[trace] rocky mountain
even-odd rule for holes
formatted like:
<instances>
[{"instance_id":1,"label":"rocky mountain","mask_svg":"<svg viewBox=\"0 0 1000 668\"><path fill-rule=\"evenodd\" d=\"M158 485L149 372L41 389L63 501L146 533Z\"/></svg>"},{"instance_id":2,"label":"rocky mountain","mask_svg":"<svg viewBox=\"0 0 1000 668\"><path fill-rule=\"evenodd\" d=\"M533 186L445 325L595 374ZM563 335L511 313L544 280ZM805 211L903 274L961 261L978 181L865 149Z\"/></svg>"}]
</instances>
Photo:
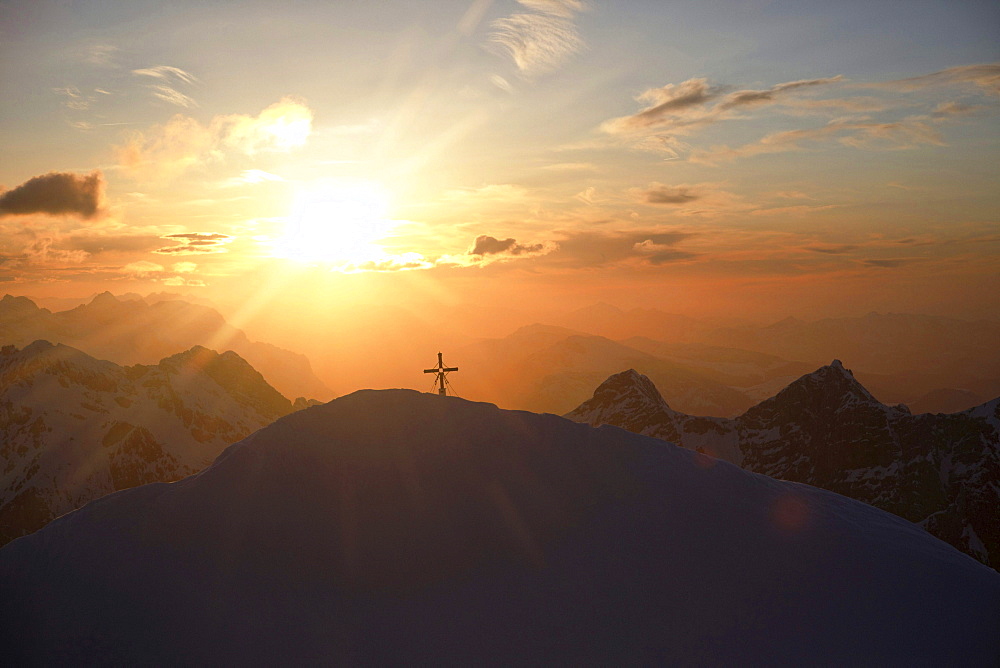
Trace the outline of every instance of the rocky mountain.
<instances>
[{"instance_id":1,"label":"rocky mountain","mask_svg":"<svg viewBox=\"0 0 1000 668\"><path fill-rule=\"evenodd\" d=\"M220 354L199 346L164 359L157 365L120 366L90 356L71 347L38 340L22 349L4 345L0 354L0 488L0 544L32 532L57 517L111 492L152 482L176 480L205 468L225 447L293 410L293 405L266 382L248 363L232 351Z\"/></svg>"},{"instance_id":2,"label":"rocky mountain","mask_svg":"<svg viewBox=\"0 0 1000 668\"><path fill-rule=\"evenodd\" d=\"M649 379L633 370L613 375L598 388L593 397L566 416L592 425L608 424L661 439L735 463L748 470L776 478L810 484L868 503L913 521L959 549L996 568L1000 566L1000 399L959 413L912 415L905 406L886 406L873 397L837 359L832 363L800 378L773 397L758 404L735 419L693 417L670 409Z\"/></svg>"},{"instance_id":3,"label":"rocky mountain","mask_svg":"<svg viewBox=\"0 0 1000 668\"><path fill-rule=\"evenodd\" d=\"M288 397L305 397L329 400L333 393L314 373L308 359L304 356L266 343L251 341L244 332L229 325L219 313L211 308L176 299L154 301L151 305L137 295L122 300L105 291L90 302L65 311L55 312L39 308L29 298L6 295L0 301L0 343L23 347L36 340L46 340L73 346L94 356L121 364L154 364L163 358L198 345L217 350L232 350L251 363L277 389Z\"/></svg>"},{"instance_id":4,"label":"rocky mountain","mask_svg":"<svg viewBox=\"0 0 1000 668\"><path fill-rule=\"evenodd\" d=\"M174 484L151 484L108 496L0 549L1 644L10 663L94 665L202 664L647 665L989 665L1000 655L1000 575L895 515L810 486L774 480L660 441L610 428L595 429L563 419L404 390L363 391L285 417L226 450L209 469Z\"/></svg>"}]
</instances>

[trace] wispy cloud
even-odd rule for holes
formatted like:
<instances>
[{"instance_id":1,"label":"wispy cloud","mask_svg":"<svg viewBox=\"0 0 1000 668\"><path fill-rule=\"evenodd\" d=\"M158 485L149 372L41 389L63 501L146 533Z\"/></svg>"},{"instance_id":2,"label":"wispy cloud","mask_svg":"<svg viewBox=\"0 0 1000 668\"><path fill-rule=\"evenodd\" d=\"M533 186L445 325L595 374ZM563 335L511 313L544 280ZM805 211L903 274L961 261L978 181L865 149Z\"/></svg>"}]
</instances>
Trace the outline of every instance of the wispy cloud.
<instances>
[{"instance_id":1,"label":"wispy cloud","mask_svg":"<svg viewBox=\"0 0 1000 668\"><path fill-rule=\"evenodd\" d=\"M227 252L225 245L233 241L233 237L229 235L216 233L180 233L163 236L163 238L179 244L161 248L152 251L159 254L176 255L223 253Z\"/></svg>"},{"instance_id":2,"label":"wispy cloud","mask_svg":"<svg viewBox=\"0 0 1000 668\"><path fill-rule=\"evenodd\" d=\"M754 156L804 150L807 146L833 142L857 148L882 149L908 149L923 145L944 145L944 141L939 132L922 120L904 119L892 122L856 121L849 120L835 121L821 127L772 133L753 143L734 148L726 146L713 147L709 150L696 150L689 155L689 161L701 164L712 165Z\"/></svg>"},{"instance_id":3,"label":"wispy cloud","mask_svg":"<svg viewBox=\"0 0 1000 668\"><path fill-rule=\"evenodd\" d=\"M126 264L120 269L120 273L133 277L140 278L144 278L156 274L161 273L165 270L163 266L153 262L143 260Z\"/></svg>"},{"instance_id":4,"label":"wispy cloud","mask_svg":"<svg viewBox=\"0 0 1000 668\"><path fill-rule=\"evenodd\" d=\"M194 99L176 88L180 85L189 85L197 82L197 77L177 67L161 65L156 67L132 70L133 75L157 79L158 83L151 84L146 87L152 91L153 96L176 106L187 108L195 107L197 104Z\"/></svg>"},{"instance_id":5,"label":"wispy cloud","mask_svg":"<svg viewBox=\"0 0 1000 668\"><path fill-rule=\"evenodd\" d=\"M118 47L107 44L95 44L88 47L85 52L83 58L85 62L91 65L107 67L114 64L114 58L119 50Z\"/></svg>"},{"instance_id":6,"label":"wispy cloud","mask_svg":"<svg viewBox=\"0 0 1000 668\"><path fill-rule=\"evenodd\" d=\"M888 88L906 91L913 91L931 87L960 84L972 85L988 93L995 95L1000 95L1000 63L989 63L954 67L924 75L886 82L866 84L871 87Z\"/></svg>"},{"instance_id":7,"label":"wispy cloud","mask_svg":"<svg viewBox=\"0 0 1000 668\"><path fill-rule=\"evenodd\" d=\"M636 97L637 101L648 105L635 114L606 121L601 127L606 132L612 134L624 134L654 130L686 134L697 128L735 116L735 111L745 108L768 106L783 101L796 91L837 83L844 79L840 76L794 81L777 84L768 89L756 90L749 89L729 92L727 87L709 84L706 78L691 78L679 84L668 84L662 87L648 89Z\"/></svg>"},{"instance_id":8,"label":"wispy cloud","mask_svg":"<svg viewBox=\"0 0 1000 668\"><path fill-rule=\"evenodd\" d=\"M573 55L585 47L574 20L576 13L586 9L585 3L580 0L517 0L532 13L516 13L493 22L489 40L502 52L511 57L521 74L530 77L550 72L559 68Z\"/></svg>"}]
</instances>

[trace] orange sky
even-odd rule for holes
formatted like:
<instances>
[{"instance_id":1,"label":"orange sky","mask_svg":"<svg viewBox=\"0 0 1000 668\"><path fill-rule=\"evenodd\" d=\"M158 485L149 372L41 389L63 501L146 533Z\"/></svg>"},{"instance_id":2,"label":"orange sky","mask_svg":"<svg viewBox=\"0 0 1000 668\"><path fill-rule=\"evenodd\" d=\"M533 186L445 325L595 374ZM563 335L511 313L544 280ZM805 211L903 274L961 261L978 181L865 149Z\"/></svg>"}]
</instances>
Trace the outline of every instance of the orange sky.
<instances>
[{"instance_id":1,"label":"orange sky","mask_svg":"<svg viewBox=\"0 0 1000 668\"><path fill-rule=\"evenodd\" d=\"M830 7L824 3L644 2L455 0L426 7L403 3L304 3L280 11L266 3L111 3L68 10L56 2L11 2L1 31L4 141L0 164L0 291L40 297L168 290L210 299L239 325L289 339L326 332L312 324L341 320L363 305L405 306L422 313L453 309L471 314L468 331L535 319L600 301L688 314L765 321L791 314L808 318L893 310L1000 319L1000 233L997 8L991 3L914 2L901 17L887 1Z\"/></svg>"}]
</instances>

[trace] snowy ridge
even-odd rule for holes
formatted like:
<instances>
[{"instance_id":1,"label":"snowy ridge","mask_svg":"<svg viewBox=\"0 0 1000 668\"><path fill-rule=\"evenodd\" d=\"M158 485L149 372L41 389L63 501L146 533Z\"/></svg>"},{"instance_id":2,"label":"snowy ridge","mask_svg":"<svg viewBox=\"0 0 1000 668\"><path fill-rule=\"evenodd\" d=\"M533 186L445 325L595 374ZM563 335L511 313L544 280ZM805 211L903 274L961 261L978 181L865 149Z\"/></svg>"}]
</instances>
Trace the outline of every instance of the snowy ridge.
<instances>
[{"instance_id":1,"label":"snowy ridge","mask_svg":"<svg viewBox=\"0 0 1000 668\"><path fill-rule=\"evenodd\" d=\"M150 482L175 480L206 467L227 446L294 409L291 404L267 383L250 365L233 352L219 354L199 346L161 361L160 365L123 367L91 357L70 347L38 340L19 351L13 346L4 346L0 356L0 544L40 528L50 520L107 493Z\"/></svg>"},{"instance_id":2,"label":"snowy ridge","mask_svg":"<svg viewBox=\"0 0 1000 668\"><path fill-rule=\"evenodd\" d=\"M16 663L206 664L593 664L972 665L989 664L1000 652L1000 575L893 515L826 491L756 475L723 462L618 429L595 429L550 415L538 415L403 390L363 391L285 417L230 448L208 469L177 483L148 485L108 496L0 549L0 589L10 621L0 627L0 641Z\"/></svg>"},{"instance_id":3,"label":"snowy ridge","mask_svg":"<svg viewBox=\"0 0 1000 668\"><path fill-rule=\"evenodd\" d=\"M785 480L803 482L855 498L920 524L933 534L987 564L1000 566L1000 461L1000 399L952 415L911 414L905 406L887 406L879 402L838 359L829 364L799 378L776 395L758 404L734 420L686 416L650 401L642 404L638 398L650 395L651 381L633 371L610 377L606 383L615 391L600 386L593 397L566 416L592 425L611 424L721 458L752 471Z\"/></svg>"}]
</instances>

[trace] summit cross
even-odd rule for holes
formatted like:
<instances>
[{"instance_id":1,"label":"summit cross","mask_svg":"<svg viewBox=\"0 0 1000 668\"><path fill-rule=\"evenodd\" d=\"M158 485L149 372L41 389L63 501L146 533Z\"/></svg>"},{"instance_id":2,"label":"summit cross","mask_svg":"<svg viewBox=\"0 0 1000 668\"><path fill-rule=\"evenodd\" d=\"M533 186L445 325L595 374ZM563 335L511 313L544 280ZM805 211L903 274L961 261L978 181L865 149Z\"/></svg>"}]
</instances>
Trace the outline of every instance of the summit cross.
<instances>
[{"instance_id":1,"label":"summit cross","mask_svg":"<svg viewBox=\"0 0 1000 668\"><path fill-rule=\"evenodd\" d=\"M446 373L451 372L458 371L458 367L445 367L443 362L442 353L438 352L438 363L437 367L423 370L425 374L430 373L437 374L438 394L441 396L446 396Z\"/></svg>"}]
</instances>

